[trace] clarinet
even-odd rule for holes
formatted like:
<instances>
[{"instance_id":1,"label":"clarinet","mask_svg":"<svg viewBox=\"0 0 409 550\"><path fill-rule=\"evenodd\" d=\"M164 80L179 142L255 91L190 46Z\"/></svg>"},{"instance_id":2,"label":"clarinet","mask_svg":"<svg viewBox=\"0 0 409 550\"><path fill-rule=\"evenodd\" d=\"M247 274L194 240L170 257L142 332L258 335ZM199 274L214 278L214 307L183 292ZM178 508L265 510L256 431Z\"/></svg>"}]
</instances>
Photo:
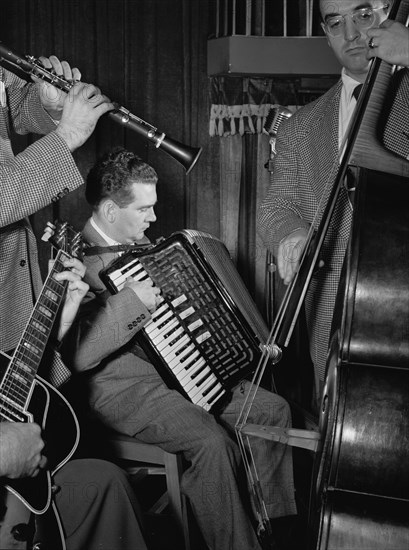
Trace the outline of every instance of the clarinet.
<instances>
[{"instance_id":1,"label":"clarinet","mask_svg":"<svg viewBox=\"0 0 409 550\"><path fill-rule=\"evenodd\" d=\"M196 163L202 151L202 148L196 148L185 145L169 137L165 133L157 131L158 129L134 114L124 107L114 102L115 109L109 112L108 116L118 123L134 131L154 144L156 148L160 148L182 164L188 174ZM35 77L48 83L67 93L68 93L75 84L75 81L65 79L65 78L56 74L53 70L47 69L43 66L40 60L30 55L23 56L15 53L0 41L0 65L9 70L18 76L27 79L27 77Z\"/></svg>"}]
</instances>

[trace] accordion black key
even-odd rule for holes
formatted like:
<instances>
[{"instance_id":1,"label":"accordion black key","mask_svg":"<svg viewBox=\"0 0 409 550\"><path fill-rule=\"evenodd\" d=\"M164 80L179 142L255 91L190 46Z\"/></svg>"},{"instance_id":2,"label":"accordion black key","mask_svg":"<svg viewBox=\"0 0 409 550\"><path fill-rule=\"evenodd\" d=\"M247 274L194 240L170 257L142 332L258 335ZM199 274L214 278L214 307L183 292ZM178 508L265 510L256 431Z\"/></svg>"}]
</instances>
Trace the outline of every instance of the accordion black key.
<instances>
[{"instance_id":1,"label":"accordion black key","mask_svg":"<svg viewBox=\"0 0 409 550\"><path fill-rule=\"evenodd\" d=\"M263 319L238 273L224 244L212 235L193 230L184 230L175 233L148 249L131 249L99 273L102 281L113 294L122 289L128 276L142 281L149 276L161 290L162 302L149 321L138 335L140 343L169 387L177 389L191 401L207 410L215 409L227 398L230 391L237 383L254 371L263 352L263 347L268 337L268 330Z\"/></svg>"}]
</instances>

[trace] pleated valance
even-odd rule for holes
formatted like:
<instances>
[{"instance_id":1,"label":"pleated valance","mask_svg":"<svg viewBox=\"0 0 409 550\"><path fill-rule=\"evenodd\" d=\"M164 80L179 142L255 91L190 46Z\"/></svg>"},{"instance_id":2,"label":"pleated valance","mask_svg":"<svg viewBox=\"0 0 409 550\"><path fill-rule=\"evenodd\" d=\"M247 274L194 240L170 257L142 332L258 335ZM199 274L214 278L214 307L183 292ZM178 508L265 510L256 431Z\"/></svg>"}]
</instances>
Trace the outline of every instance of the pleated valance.
<instances>
[{"instance_id":1,"label":"pleated valance","mask_svg":"<svg viewBox=\"0 0 409 550\"><path fill-rule=\"evenodd\" d=\"M261 133L270 109L277 105L281 105L294 109L297 102L294 81L279 79L217 76L210 79L210 94L211 104L209 128L209 136L224 136L249 133Z\"/></svg>"}]
</instances>

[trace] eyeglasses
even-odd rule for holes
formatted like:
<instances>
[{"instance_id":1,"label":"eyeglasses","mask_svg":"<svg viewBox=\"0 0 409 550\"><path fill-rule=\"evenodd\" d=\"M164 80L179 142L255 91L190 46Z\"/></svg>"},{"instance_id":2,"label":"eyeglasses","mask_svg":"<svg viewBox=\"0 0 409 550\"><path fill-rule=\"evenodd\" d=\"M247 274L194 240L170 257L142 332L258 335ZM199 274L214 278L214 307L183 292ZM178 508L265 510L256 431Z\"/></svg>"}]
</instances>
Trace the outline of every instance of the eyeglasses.
<instances>
[{"instance_id":1,"label":"eyeglasses","mask_svg":"<svg viewBox=\"0 0 409 550\"><path fill-rule=\"evenodd\" d=\"M356 10L348 14L332 16L325 19L325 20L322 24L323 29L331 36L336 37L344 33L346 17L350 17L355 25L360 29L368 29L372 27L376 20L376 12L383 9L386 10L389 8L389 4L384 4L383 6L376 8L367 7Z\"/></svg>"}]
</instances>

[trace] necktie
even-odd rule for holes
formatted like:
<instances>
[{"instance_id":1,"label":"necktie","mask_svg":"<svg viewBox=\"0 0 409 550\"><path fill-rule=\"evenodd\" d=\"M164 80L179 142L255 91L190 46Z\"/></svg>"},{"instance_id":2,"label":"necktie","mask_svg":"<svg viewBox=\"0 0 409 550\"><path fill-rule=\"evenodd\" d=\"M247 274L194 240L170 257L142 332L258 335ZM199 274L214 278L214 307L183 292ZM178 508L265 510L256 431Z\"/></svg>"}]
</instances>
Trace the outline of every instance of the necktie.
<instances>
[{"instance_id":1,"label":"necktie","mask_svg":"<svg viewBox=\"0 0 409 550\"><path fill-rule=\"evenodd\" d=\"M363 86L363 84L358 84L354 89L352 94L354 98L358 101L358 98L360 93Z\"/></svg>"}]
</instances>

